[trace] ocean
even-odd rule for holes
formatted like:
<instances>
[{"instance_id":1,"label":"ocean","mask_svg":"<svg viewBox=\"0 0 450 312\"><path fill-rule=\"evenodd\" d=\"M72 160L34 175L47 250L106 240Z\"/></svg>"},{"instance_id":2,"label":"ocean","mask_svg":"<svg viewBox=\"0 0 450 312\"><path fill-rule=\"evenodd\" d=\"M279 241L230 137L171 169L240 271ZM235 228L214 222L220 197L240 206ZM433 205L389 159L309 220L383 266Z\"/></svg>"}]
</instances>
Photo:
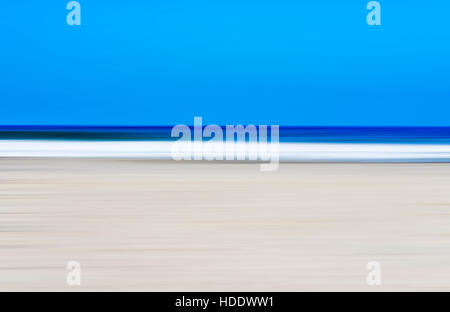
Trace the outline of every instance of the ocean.
<instances>
[{"instance_id":1,"label":"ocean","mask_svg":"<svg viewBox=\"0 0 450 312\"><path fill-rule=\"evenodd\" d=\"M300 127L280 126L279 131L279 145L277 149L279 161L283 162L450 162L450 127ZM116 158L172 159L172 144L180 138L171 136L172 126L129 127L89 126L1 126L0 131L0 157L25 157ZM225 154L235 144L244 148L253 144L260 145L260 142L250 142L247 135L245 139L232 144L223 144ZM268 142L272 136L269 126ZM203 138L203 143L209 142L210 138ZM225 127L220 127L225 134ZM190 130L195 130L191 125Z\"/></svg>"}]
</instances>

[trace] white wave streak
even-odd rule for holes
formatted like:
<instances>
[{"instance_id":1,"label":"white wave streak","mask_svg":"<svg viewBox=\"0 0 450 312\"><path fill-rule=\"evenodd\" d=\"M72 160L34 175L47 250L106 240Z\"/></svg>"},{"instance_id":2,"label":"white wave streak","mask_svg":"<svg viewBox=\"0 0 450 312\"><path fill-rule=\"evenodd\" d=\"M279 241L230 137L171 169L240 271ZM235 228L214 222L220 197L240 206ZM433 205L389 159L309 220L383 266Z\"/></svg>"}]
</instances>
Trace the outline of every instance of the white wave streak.
<instances>
[{"instance_id":1,"label":"white wave streak","mask_svg":"<svg viewBox=\"0 0 450 312\"><path fill-rule=\"evenodd\" d=\"M357 143L353 144L343 143L280 143L278 148L280 161L307 162L312 161L331 161L335 162L358 161L373 161L394 162L398 161L413 162L425 161L450 162L450 145L428 144L375 144ZM45 157L76 158L132 158L155 159L173 159L173 142L165 141L75 141L31 140L0 140L0 157ZM214 158L219 154L210 152L219 150L222 155L239 151L258 150L261 146L253 146L259 143L226 143L222 144L216 143L209 143L208 152L203 153L204 159ZM194 151L198 151L199 143L192 143L191 148L180 151L184 155L191 153L194 160Z\"/></svg>"}]
</instances>

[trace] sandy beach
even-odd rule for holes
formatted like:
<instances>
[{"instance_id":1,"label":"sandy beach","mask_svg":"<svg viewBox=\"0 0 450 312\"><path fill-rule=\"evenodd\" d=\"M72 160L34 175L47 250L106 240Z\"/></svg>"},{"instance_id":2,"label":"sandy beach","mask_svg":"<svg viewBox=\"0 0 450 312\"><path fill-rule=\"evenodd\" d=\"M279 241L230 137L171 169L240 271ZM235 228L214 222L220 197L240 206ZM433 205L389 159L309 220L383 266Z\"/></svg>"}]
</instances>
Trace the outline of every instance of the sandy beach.
<instances>
[{"instance_id":1,"label":"sandy beach","mask_svg":"<svg viewBox=\"0 0 450 312\"><path fill-rule=\"evenodd\" d=\"M258 164L87 159L12 159L0 159L0 291L7 291L132 291L342 291L346 290L367 291L415 290L434 291L450 291L450 164L281 164L277 172L260 172ZM67 286L67 261L78 261L81 266L81 286ZM381 286L368 286L366 264L377 260L381 265Z\"/></svg>"}]
</instances>

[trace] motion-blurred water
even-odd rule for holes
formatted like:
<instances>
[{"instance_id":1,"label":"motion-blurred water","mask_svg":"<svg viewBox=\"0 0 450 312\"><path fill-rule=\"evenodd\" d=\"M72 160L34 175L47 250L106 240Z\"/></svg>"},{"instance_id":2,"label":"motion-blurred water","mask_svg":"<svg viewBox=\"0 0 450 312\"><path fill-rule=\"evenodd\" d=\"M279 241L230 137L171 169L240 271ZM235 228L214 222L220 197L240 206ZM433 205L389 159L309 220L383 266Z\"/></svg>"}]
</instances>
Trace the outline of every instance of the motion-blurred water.
<instances>
[{"instance_id":1,"label":"motion-blurred water","mask_svg":"<svg viewBox=\"0 0 450 312\"><path fill-rule=\"evenodd\" d=\"M312 162L450 162L450 127L281 127L279 133L279 161L300 162L304 161ZM14 127L0 127L0 157L88 157L166 159L173 159L172 143L179 138L171 136L172 127L100 127L16 126ZM234 150L236 144L243 149L249 144L261 144L254 142L250 142L247 134L243 141L224 144L224 154ZM269 126L268 141L272 139ZM203 138L203 142L207 142L210 138ZM226 128L222 127L224 134Z\"/></svg>"}]
</instances>

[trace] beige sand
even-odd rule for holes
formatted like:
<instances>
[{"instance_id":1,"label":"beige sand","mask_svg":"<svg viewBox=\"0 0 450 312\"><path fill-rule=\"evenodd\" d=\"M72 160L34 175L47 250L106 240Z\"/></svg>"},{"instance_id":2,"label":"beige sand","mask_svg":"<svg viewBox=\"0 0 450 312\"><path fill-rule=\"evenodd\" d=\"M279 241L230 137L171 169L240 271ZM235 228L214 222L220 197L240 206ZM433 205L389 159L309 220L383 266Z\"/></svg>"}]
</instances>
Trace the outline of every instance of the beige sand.
<instances>
[{"instance_id":1,"label":"beige sand","mask_svg":"<svg viewBox=\"0 0 450 312\"><path fill-rule=\"evenodd\" d=\"M62 160L2 159L0 163L0 290L64 291L91 290L204 291L281 291L342 290L374 291L395 290L450 290L450 164L282 164L277 172L260 172L258 164L192 163L118 160ZM66 282L66 265L71 259L81 263L82 286L69 287ZM382 266L382 286L366 285L366 263L377 260Z\"/></svg>"}]
</instances>

